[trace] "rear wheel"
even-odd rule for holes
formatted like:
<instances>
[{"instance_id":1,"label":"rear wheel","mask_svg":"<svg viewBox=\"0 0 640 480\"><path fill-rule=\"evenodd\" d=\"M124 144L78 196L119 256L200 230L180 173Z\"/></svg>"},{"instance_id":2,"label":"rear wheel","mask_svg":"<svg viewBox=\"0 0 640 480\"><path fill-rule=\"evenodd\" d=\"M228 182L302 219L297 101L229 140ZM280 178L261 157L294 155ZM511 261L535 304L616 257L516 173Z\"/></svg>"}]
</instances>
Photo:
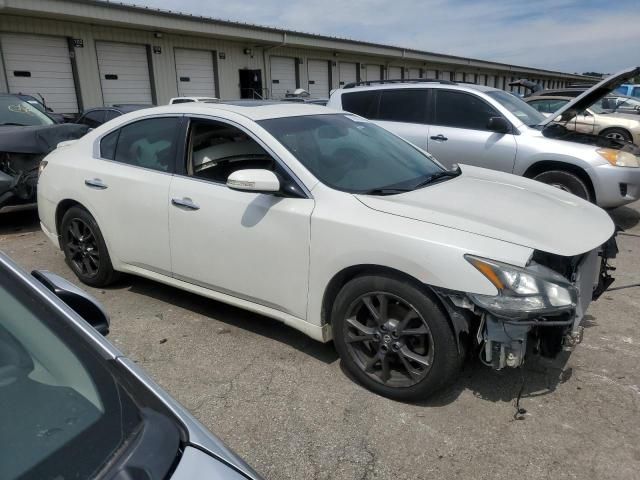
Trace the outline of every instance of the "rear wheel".
<instances>
[{"instance_id":1,"label":"rear wheel","mask_svg":"<svg viewBox=\"0 0 640 480\"><path fill-rule=\"evenodd\" d=\"M583 179L574 173L563 170L549 170L541 173L533 177L533 179L573 194L587 201L593 201L593 196L588 186Z\"/></svg>"},{"instance_id":2,"label":"rear wheel","mask_svg":"<svg viewBox=\"0 0 640 480\"><path fill-rule=\"evenodd\" d=\"M434 300L420 288L407 280L390 276L362 276L354 279L345 285L336 298L332 313L334 343L347 371L368 389L383 396L404 401L423 399L434 393L452 380L459 369L462 358L458 351L454 335L444 314Z\"/></svg>"},{"instance_id":3,"label":"rear wheel","mask_svg":"<svg viewBox=\"0 0 640 480\"><path fill-rule=\"evenodd\" d=\"M600 134L600 135L611 139L628 142L632 142L633 140L630 134L626 130L618 128L612 128L604 130Z\"/></svg>"},{"instance_id":4,"label":"rear wheel","mask_svg":"<svg viewBox=\"0 0 640 480\"><path fill-rule=\"evenodd\" d=\"M99 228L95 220L85 209L78 207L72 207L64 215L61 224L61 241L66 261L75 274L83 283L95 287L107 286L115 280L118 274L113 269L107 248Z\"/></svg>"}]
</instances>

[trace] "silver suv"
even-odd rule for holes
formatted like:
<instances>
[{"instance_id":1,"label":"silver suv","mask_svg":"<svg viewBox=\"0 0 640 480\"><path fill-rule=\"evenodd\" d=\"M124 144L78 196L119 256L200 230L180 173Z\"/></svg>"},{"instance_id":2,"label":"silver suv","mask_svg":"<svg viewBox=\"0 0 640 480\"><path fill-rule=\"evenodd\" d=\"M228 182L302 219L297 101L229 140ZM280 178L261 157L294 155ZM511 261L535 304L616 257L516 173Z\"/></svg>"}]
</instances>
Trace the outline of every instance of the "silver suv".
<instances>
[{"instance_id":1,"label":"silver suv","mask_svg":"<svg viewBox=\"0 0 640 480\"><path fill-rule=\"evenodd\" d=\"M547 118L515 96L505 91L485 86L436 80L404 82L364 82L348 85L332 93L327 106L351 112L369 119L427 151L448 168L457 163L473 165L507 172L535 179L555 186L605 207L617 207L637 200L640 195L640 148L634 144L571 131L566 126L577 114L613 90L628 77L640 73L640 68L633 68L610 77L585 92Z\"/></svg>"}]
</instances>

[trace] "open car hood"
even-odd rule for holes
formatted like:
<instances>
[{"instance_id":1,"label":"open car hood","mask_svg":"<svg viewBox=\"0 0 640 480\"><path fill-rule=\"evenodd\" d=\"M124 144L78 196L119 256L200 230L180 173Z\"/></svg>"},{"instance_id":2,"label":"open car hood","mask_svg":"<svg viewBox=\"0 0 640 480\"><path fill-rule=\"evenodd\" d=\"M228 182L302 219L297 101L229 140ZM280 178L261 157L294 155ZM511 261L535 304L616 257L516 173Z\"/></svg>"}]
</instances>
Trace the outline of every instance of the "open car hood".
<instances>
[{"instance_id":1,"label":"open car hood","mask_svg":"<svg viewBox=\"0 0 640 480\"><path fill-rule=\"evenodd\" d=\"M402 194L385 196L355 195L361 202L372 209L390 214L439 225L563 256L573 256L587 252L605 243L614 234L614 225L608 214L598 207L562 190L526 178L476 167L462 165L462 174L455 178Z\"/></svg>"},{"instance_id":2,"label":"open car hood","mask_svg":"<svg viewBox=\"0 0 640 480\"><path fill-rule=\"evenodd\" d=\"M0 126L0 152L20 153L24 154L43 155L47 154L56 148L57 145L61 142L78 139L88 132L89 127L81 124L59 124L36 126Z\"/></svg>"},{"instance_id":3,"label":"open car hood","mask_svg":"<svg viewBox=\"0 0 640 480\"><path fill-rule=\"evenodd\" d=\"M630 79L640 74L640 67L636 67L626 69L604 79L569 102L538 124L540 126L545 126L557 119L560 115L560 121L566 121L583 111Z\"/></svg>"}]
</instances>

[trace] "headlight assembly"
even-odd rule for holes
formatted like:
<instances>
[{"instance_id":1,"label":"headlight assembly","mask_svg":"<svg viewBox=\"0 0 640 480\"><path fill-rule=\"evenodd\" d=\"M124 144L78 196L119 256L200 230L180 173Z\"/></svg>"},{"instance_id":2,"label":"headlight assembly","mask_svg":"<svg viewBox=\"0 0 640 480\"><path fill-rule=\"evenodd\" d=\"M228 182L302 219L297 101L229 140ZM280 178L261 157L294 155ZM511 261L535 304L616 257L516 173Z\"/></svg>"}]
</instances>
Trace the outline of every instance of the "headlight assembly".
<instances>
[{"instance_id":1,"label":"headlight assembly","mask_svg":"<svg viewBox=\"0 0 640 480\"><path fill-rule=\"evenodd\" d=\"M494 285L498 291L497 295L468 294L469 298L478 306L499 317L504 317L512 319L519 319L548 314L556 314L563 311L575 309L577 302L577 289L565 278L551 269L538 264L523 268L471 255L464 255L466 259Z\"/></svg>"},{"instance_id":2,"label":"headlight assembly","mask_svg":"<svg viewBox=\"0 0 640 480\"><path fill-rule=\"evenodd\" d=\"M632 167L640 167L640 162L638 158L631 153L613 149L607 148L602 148L596 150L599 155L608 161L611 165L615 166Z\"/></svg>"}]
</instances>

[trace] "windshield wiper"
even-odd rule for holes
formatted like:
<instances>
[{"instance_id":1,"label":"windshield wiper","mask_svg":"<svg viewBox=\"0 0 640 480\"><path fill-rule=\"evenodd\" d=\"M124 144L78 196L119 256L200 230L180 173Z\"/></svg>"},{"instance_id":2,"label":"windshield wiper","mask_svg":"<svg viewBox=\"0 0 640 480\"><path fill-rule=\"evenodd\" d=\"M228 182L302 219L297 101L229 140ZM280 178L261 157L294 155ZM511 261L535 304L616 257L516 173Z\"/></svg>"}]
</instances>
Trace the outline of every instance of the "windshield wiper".
<instances>
[{"instance_id":1,"label":"windshield wiper","mask_svg":"<svg viewBox=\"0 0 640 480\"><path fill-rule=\"evenodd\" d=\"M413 187L413 189L418 189L437 182L446 178L453 178L458 176L462 173L459 166L454 170L446 170L440 171L428 177L424 180Z\"/></svg>"},{"instance_id":2,"label":"windshield wiper","mask_svg":"<svg viewBox=\"0 0 640 480\"><path fill-rule=\"evenodd\" d=\"M13 122L3 122L5 123L0 123L0 126L27 126L29 125Z\"/></svg>"},{"instance_id":3,"label":"windshield wiper","mask_svg":"<svg viewBox=\"0 0 640 480\"><path fill-rule=\"evenodd\" d=\"M411 189L395 188L375 188L370 190L358 192L355 192L359 194L370 195L392 195L394 194L405 193L412 190Z\"/></svg>"}]
</instances>

